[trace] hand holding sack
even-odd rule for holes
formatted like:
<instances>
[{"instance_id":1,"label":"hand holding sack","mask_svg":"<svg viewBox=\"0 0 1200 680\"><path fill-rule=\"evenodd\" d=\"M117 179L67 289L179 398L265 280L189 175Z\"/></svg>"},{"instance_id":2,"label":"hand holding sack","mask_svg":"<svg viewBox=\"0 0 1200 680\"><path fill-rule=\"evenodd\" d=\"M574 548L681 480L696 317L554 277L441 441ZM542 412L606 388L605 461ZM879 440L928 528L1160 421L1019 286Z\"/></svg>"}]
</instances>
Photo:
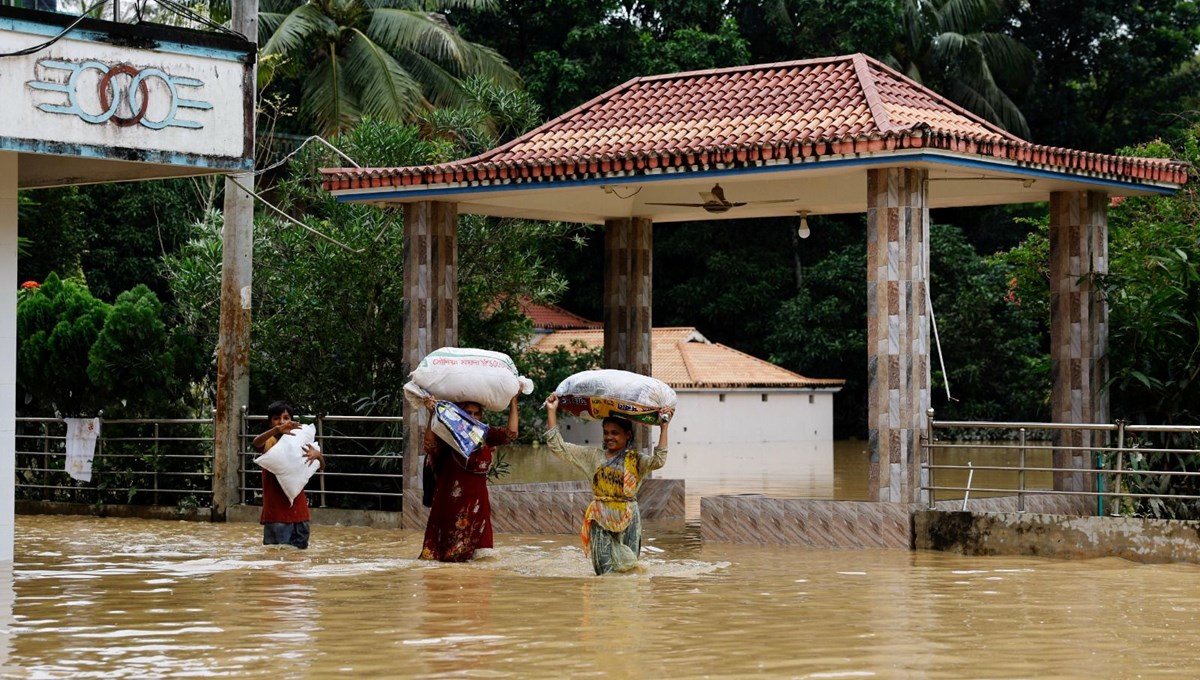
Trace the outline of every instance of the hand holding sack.
<instances>
[{"instance_id":1,"label":"hand holding sack","mask_svg":"<svg viewBox=\"0 0 1200 680\"><path fill-rule=\"evenodd\" d=\"M577 373L562 381L555 391L559 398L559 409L588 420L615 416L650 425L657 425L660 421L659 411L664 408L676 406L677 400L676 392L662 381L655 378L617 369L600 369Z\"/></svg>"},{"instance_id":2,"label":"hand holding sack","mask_svg":"<svg viewBox=\"0 0 1200 680\"><path fill-rule=\"evenodd\" d=\"M257 465L273 473L290 502L302 491L310 478L321 467L319 462L305 458L304 449L310 444L319 449L319 445L315 443L315 429L313 425L305 424L287 434L282 434L268 451L253 460Z\"/></svg>"}]
</instances>

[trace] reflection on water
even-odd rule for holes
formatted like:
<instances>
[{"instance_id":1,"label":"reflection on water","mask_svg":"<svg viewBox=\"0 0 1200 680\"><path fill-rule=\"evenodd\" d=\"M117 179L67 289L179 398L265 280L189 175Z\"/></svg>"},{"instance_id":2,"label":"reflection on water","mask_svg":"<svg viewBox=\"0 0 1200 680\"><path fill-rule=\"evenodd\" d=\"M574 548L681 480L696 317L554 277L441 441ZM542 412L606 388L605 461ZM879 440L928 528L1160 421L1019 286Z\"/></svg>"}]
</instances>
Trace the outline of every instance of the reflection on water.
<instances>
[{"instance_id":1,"label":"reflection on water","mask_svg":"<svg viewBox=\"0 0 1200 680\"><path fill-rule=\"evenodd\" d=\"M694 530L647 526L648 551L639 573L594 577L573 536L497 536L497 549L476 563L444 565L416 561L421 534L354 527L315 527L310 551L260 546L258 526L108 519L18 516L15 573L0 573L0 599L7 589L16 595L9 621L7 676L56 678L241 677L326 678L335 676L552 678L573 677L1022 678L1195 677L1200 670L1200 640L1194 630L1200 606L1200 569L1194 565L1138 565L1115 559L1070 562L1025 558L973 558L903 551L830 551L699 543Z\"/></svg>"}]
</instances>

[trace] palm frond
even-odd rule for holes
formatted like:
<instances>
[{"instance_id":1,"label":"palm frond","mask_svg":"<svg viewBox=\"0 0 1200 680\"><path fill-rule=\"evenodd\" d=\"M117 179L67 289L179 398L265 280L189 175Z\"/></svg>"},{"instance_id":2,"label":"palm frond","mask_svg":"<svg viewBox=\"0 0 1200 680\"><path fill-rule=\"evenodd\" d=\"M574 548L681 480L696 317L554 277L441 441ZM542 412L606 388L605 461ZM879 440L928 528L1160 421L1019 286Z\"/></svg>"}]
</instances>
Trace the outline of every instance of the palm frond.
<instances>
[{"instance_id":1,"label":"palm frond","mask_svg":"<svg viewBox=\"0 0 1200 680\"><path fill-rule=\"evenodd\" d=\"M422 84L426 99L434 105L440 107L451 106L449 107L461 106L467 103L468 99L461 80L448 72L438 64L418 52L410 50L395 52L395 57L407 73Z\"/></svg>"},{"instance_id":2,"label":"palm frond","mask_svg":"<svg viewBox=\"0 0 1200 680\"><path fill-rule=\"evenodd\" d=\"M326 58L320 61L310 76L305 82L302 95L303 106L302 113L314 122L322 135L328 137L349 128L361 118L361 112L357 101L351 92L343 70L344 64L340 61L334 45L330 44L325 47L327 53Z\"/></svg>"},{"instance_id":3,"label":"palm frond","mask_svg":"<svg viewBox=\"0 0 1200 680\"><path fill-rule=\"evenodd\" d=\"M372 39L393 54L403 50L416 52L437 63L456 76L464 76L470 63L466 41L444 20L438 21L437 15L387 8L372 11L372 19L367 32Z\"/></svg>"},{"instance_id":4,"label":"palm frond","mask_svg":"<svg viewBox=\"0 0 1200 680\"><path fill-rule=\"evenodd\" d=\"M400 122L410 120L414 115L428 107L420 82L413 78L392 56L362 33L355 32L355 36L344 51L346 69L359 95L360 111L365 115L382 120Z\"/></svg>"},{"instance_id":5,"label":"palm frond","mask_svg":"<svg viewBox=\"0 0 1200 680\"><path fill-rule=\"evenodd\" d=\"M261 50L266 54L290 54L294 52L307 49L315 43L322 42L321 38L336 36L338 29L336 22L311 3L305 3L288 14L286 18L278 24Z\"/></svg>"},{"instance_id":6,"label":"palm frond","mask_svg":"<svg viewBox=\"0 0 1200 680\"><path fill-rule=\"evenodd\" d=\"M1008 35L988 32L971 34L971 38L979 44L991 71L1003 79L1008 78L1032 77L1037 62L1035 54L1026 46Z\"/></svg>"},{"instance_id":7,"label":"palm frond","mask_svg":"<svg viewBox=\"0 0 1200 680\"><path fill-rule=\"evenodd\" d=\"M942 0L940 4L930 3L936 5L937 27L941 31L968 33L976 29L1002 9L1003 0Z\"/></svg>"}]
</instances>

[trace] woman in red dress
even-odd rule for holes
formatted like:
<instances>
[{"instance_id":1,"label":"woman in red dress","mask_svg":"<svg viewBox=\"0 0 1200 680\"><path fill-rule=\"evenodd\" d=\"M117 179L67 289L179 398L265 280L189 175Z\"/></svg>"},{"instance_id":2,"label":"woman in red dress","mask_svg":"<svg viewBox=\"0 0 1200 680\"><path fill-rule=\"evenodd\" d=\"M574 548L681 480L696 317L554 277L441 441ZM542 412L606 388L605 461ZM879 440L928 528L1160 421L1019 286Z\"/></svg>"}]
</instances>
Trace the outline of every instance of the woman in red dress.
<instances>
[{"instance_id":1,"label":"woman in red dress","mask_svg":"<svg viewBox=\"0 0 1200 680\"><path fill-rule=\"evenodd\" d=\"M493 548L493 536L486 476L492 464L495 446L507 444L518 436L518 407L515 395L509 405L507 430L489 426L483 444L469 458L465 458L440 439L429 428L424 431L423 447L426 458L425 466L432 466L436 481L420 559L448 562L460 562L472 559L476 549ZM462 402L457 405L481 423L484 409L476 402ZM434 401L431 397L426 402L432 419Z\"/></svg>"}]
</instances>

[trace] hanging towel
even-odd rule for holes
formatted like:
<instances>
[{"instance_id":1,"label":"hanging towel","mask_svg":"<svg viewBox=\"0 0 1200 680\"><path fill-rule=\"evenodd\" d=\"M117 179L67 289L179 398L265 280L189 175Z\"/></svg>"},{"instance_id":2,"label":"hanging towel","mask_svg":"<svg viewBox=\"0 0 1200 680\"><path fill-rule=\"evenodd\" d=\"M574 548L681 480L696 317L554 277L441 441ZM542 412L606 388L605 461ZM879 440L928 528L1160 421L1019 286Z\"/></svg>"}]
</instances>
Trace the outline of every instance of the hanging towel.
<instances>
[{"instance_id":1,"label":"hanging towel","mask_svg":"<svg viewBox=\"0 0 1200 680\"><path fill-rule=\"evenodd\" d=\"M80 481L91 482L92 466L96 443L100 429L100 418L63 418L67 428L66 437L66 470L71 477Z\"/></svg>"}]
</instances>

